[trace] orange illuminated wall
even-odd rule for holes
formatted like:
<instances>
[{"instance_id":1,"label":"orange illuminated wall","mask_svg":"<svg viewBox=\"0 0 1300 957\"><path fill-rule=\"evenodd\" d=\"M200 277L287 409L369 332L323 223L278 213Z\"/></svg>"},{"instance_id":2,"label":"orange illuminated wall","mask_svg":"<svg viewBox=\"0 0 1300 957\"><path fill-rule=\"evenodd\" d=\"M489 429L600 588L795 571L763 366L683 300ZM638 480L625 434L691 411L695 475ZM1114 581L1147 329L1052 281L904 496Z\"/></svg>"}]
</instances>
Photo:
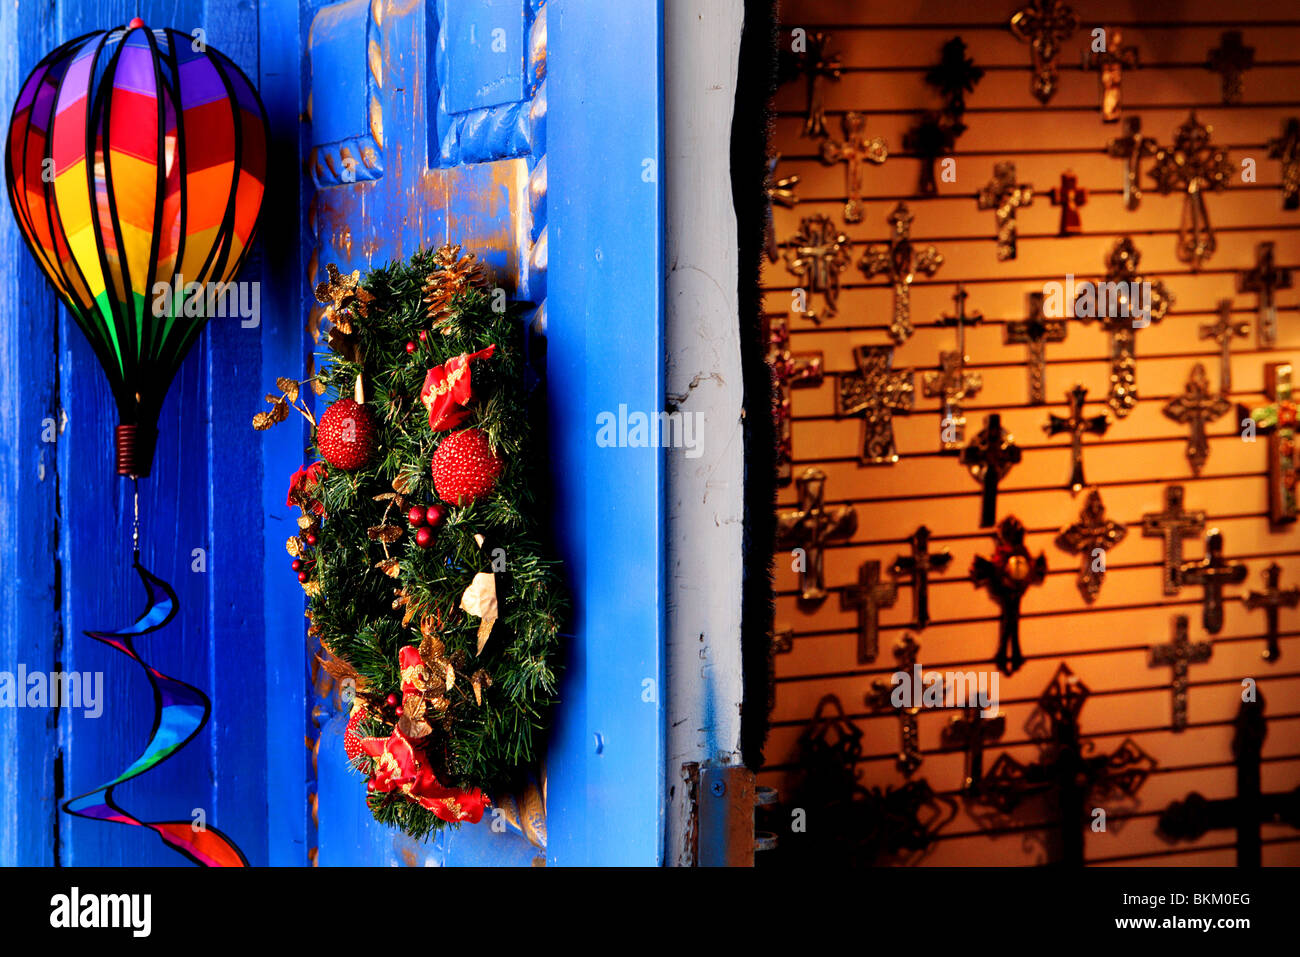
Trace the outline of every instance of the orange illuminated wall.
<instances>
[{"instance_id":1,"label":"orange illuminated wall","mask_svg":"<svg viewBox=\"0 0 1300 957\"><path fill-rule=\"evenodd\" d=\"M861 783L898 786L899 721L864 704L871 681L893 671L892 647L906 629L915 632L927 670L989 669L997 641L997 605L968 579L972 558L992 553L991 530L979 528L979 487L957 460L939 454L939 401L921 394L921 373L938 369L938 353L955 348L954 331L939 324L960 281L984 321L967 330L968 369L983 376L982 391L965 402L968 439L996 411L1024 453L998 497L998 518L1014 513L1027 525L1031 552L1047 554L1049 577L1024 600L1024 668L1000 683L1007 732L986 751L986 767L1004 750L1029 763L1040 753L1025 727L1037 698L1063 660L1092 689L1080 725L1099 752L1111 752L1128 736L1159 762L1136 801L1113 806L1107 832L1086 835L1088 863L1233 864L1233 833L1214 830L1194 844L1169 845L1155 832L1158 811L1195 789L1211 799L1235 794L1231 741L1243 677L1255 678L1266 699L1269 722L1262 773L1265 792L1289 791L1300 784L1300 611L1281 611L1281 661L1262 662L1264 613L1243 606L1271 560L1283 566L1282 585L1300 585L1297 526L1269 527L1265 443L1241 441L1236 404L1260 405L1265 363L1300 359L1297 289L1279 293L1279 340L1271 351L1257 348L1254 295L1235 291L1236 274L1253 266L1257 242L1274 241L1278 266L1300 267L1300 212L1283 210L1280 167L1265 145L1300 108L1300 8L1285 2L1230 4L1209 0L1074 3L1083 23L1059 56L1059 91L1046 107L1030 96L1029 50L1006 29L1017 3L863 2L840 0L784 0L783 43L793 27L827 31L843 62L842 78L825 86L828 132L839 140L844 111L865 112L868 134L886 138L890 158L867 171L863 222L844 223L844 166L821 163L818 142L802 136L806 89L802 77L783 85L775 100L777 176L799 175L797 207L775 211L776 238L787 245L803 217L824 213L852 238L852 265L843 272L838 314L815 324L791 311L792 292L800 283L780 262L765 267L765 311L788 321L793 353L821 353L827 374L821 386L793 391L793 472L816 466L827 474L826 501L856 507L858 531L825 551L826 601L800 605L788 550L777 554L776 628L793 628L792 650L777 656L773 725L760 780L788 794L798 781L798 743L820 699L834 693L864 737ZM1026 295L1068 275L1100 280L1107 252L1124 235L1136 241L1145 275L1163 282L1176 301L1164 321L1137 332L1138 406L1102 436L1083 439L1086 477L1101 490L1108 516L1128 525L1127 538L1109 553L1106 577L1095 605L1086 605L1075 584L1080 560L1053 543L1058 530L1076 521L1085 496L1068 492L1069 438L1044 436L1049 413L1066 415L1065 392L1079 383L1088 389L1087 413L1107 412L1109 338L1096 324L1070 319L1067 340L1047 346L1046 406L1028 405L1024 346L1003 344L1005 323L1025 318ZM1219 249L1198 273L1174 255L1183 196L1158 194L1145 174L1140 209L1123 208L1122 163L1105 152L1122 127L1100 121L1097 73L1080 69L1089 29L1117 25L1140 51L1141 68L1123 74L1123 116L1140 115L1143 133L1166 145L1193 108L1237 168L1253 158L1257 177L1207 197ZM891 466L859 466L862 421L835 415L836 373L852 371L855 345L888 345L892 290L855 267L866 246L890 238L886 217L900 199L912 208L914 243L935 245L946 261L933 277L917 277L910 299L916 333L894 351L894 367L917 372L915 410L894 420L900 462ZM1183 484L1187 503L1223 532L1228 557L1248 565L1247 581L1227 589L1225 622L1208 663L1191 665L1188 728L1171 733L1171 669L1148 667L1148 646L1169 641L1174 614L1190 616L1192 641L1202 640L1200 588L1185 586L1176 598L1162 595L1161 541L1141 536L1141 515L1160 510L1167 483ZM877 558L886 570L922 522L954 561L930 586L931 625L909 629L913 595L903 581L895 605L881 613L880 657L871 665L856 662L856 612L841 609L839 591L856 582L860 563ZM903 149L903 137L922 110L940 105L924 78L945 41L959 34L985 75L967 102L967 131L956 144L956 182L940 182L935 197L918 196L919 160ZM1223 297L1232 299L1232 318L1251 322L1250 334L1232 344L1232 412L1209 425L1209 460L1196 478L1183 455L1189 430L1161 414L1199 361L1218 388L1219 347L1197 335ZM982 823L961 799L924 864L1029 864L1043 859L1037 829L1051 810L1032 801L1009 820ZM1033 205L1019 211L1019 258L997 261L993 212L978 210L975 197L1001 160L1014 160L1018 181L1034 185ZM919 723L923 762L914 776L955 798L961 783L963 754L940 743L950 713L922 712ZM1240 29L1256 53L1240 105L1221 105L1219 76L1202 65L1224 29ZM1046 194L1069 168L1089 192L1079 236L1057 237L1060 212ZM1300 864L1300 831L1272 824L1263 828L1265 864ZM778 495L781 510L797 503L793 483ZM1184 557L1202 558L1203 540L1191 539Z\"/></svg>"}]
</instances>

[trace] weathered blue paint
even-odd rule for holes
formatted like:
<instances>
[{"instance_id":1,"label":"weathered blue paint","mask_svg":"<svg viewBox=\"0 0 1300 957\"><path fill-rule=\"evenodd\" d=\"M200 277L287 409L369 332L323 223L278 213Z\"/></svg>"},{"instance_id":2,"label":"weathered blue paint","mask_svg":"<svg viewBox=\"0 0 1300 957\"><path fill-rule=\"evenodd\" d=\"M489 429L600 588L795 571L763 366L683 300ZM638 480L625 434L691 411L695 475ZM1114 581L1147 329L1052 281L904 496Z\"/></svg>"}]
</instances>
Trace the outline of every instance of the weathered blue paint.
<instances>
[{"instance_id":1,"label":"weathered blue paint","mask_svg":"<svg viewBox=\"0 0 1300 957\"><path fill-rule=\"evenodd\" d=\"M552 259L548 279L548 374L555 480L554 517L576 594L575 629L549 761L548 859L559 864L656 864L663 860L664 754L664 631L663 450L596 447L596 415L626 407L652 414L664 408L663 196L657 173L662 164L662 20L660 0L628 0L608 7L576 0L554 0L550 7L549 213Z\"/></svg>"}]
</instances>

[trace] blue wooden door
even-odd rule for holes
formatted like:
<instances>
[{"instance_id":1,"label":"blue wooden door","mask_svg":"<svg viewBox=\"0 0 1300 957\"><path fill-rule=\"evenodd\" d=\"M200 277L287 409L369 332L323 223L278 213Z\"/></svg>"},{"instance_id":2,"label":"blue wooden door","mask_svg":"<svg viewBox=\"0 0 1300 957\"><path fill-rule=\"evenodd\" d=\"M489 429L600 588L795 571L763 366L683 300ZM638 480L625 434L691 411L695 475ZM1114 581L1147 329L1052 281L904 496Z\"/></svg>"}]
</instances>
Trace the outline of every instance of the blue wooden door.
<instances>
[{"instance_id":1,"label":"blue wooden door","mask_svg":"<svg viewBox=\"0 0 1300 957\"><path fill-rule=\"evenodd\" d=\"M553 442L553 518L575 606L557 718L546 761L548 862L654 864L662 859L662 456L653 450L597 449L595 418L603 410L662 408L661 190L656 178L662 145L658 0L634 0L616 5L546 0L344 0L303 6L307 155L305 273L314 284L328 263L362 269L445 242L460 243L487 260L495 283L531 306L530 324L544 338ZM365 807L363 789L342 758L343 711L326 685L315 712L320 726L314 825L319 864L530 864L543 856L516 831L484 822L441 834L432 844L416 845L373 823Z\"/></svg>"}]
</instances>

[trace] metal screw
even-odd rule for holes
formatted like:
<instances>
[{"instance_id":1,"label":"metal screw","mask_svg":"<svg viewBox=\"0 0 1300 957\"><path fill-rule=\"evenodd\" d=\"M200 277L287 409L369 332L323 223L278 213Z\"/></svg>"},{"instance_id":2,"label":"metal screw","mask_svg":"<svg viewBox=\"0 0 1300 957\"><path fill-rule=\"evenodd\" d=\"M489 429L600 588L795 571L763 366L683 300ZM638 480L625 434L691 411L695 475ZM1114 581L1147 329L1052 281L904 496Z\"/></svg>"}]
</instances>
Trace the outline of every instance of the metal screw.
<instances>
[{"instance_id":1,"label":"metal screw","mask_svg":"<svg viewBox=\"0 0 1300 957\"><path fill-rule=\"evenodd\" d=\"M719 780L713 782L711 786L711 793L716 797L720 797L724 795L726 791L726 787L725 782Z\"/></svg>"}]
</instances>

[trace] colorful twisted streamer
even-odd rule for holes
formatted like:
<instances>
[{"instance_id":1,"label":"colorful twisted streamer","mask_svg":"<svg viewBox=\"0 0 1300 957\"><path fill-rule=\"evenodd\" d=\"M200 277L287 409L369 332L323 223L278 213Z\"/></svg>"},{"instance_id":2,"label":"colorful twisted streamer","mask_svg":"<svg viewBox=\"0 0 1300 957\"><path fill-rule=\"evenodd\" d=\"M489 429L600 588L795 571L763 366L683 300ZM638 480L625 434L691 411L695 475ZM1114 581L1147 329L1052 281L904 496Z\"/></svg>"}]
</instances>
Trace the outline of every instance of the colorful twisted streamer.
<instances>
[{"instance_id":1,"label":"colorful twisted streamer","mask_svg":"<svg viewBox=\"0 0 1300 957\"><path fill-rule=\"evenodd\" d=\"M196 830L190 820L147 822L137 819L114 802L112 792L116 786L143 774L162 763L181 749L204 728L210 713L210 701L199 689L163 674L148 664L136 651L133 643L136 638L161 629L171 621L177 610L177 597L170 585L144 569L136 556L133 566L144 584L148 597L147 609L131 626L115 632L103 633L88 631L84 634L116 649L139 663L146 673L154 692L155 716L149 740L142 754L113 780L66 802L63 807L66 812L84 818L146 827L155 831L166 844L200 865L211 867L247 866L247 860L234 842L212 826Z\"/></svg>"}]
</instances>

